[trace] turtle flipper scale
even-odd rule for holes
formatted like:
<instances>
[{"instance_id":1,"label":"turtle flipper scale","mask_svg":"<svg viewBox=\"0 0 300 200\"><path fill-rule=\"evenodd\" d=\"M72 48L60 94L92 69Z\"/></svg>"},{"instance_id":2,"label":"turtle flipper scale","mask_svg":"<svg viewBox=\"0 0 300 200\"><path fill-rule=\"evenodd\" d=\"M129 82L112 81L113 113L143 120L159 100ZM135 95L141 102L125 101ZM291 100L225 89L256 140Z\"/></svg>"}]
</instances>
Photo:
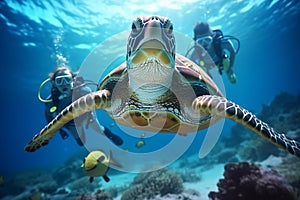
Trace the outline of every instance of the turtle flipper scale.
<instances>
[{"instance_id":1,"label":"turtle flipper scale","mask_svg":"<svg viewBox=\"0 0 300 200\"><path fill-rule=\"evenodd\" d=\"M197 97L193 102L192 106L194 111L200 114L210 114L215 115L219 117L228 118L248 128L259 135L266 139L272 143L278 146L292 154L300 158L300 143L292 139L288 138L283 134L279 133L267 124L259 119L253 114L235 103L230 101L223 97L211 95L204 95L206 96Z\"/></svg>"},{"instance_id":2,"label":"turtle flipper scale","mask_svg":"<svg viewBox=\"0 0 300 200\"><path fill-rule=\"evenodd\" d=\"M101 90L86 95L78 99L68 106L60 113L46 126L37 134L34 137L25 147L24 150L28 152L33 152L42 147L47 145L60 128L61 128L67 123L77 117L85 113L96 109L103 108L110 106L110 102L109 98L110 94L108 90Z\"/></svg>"}]
</instances>

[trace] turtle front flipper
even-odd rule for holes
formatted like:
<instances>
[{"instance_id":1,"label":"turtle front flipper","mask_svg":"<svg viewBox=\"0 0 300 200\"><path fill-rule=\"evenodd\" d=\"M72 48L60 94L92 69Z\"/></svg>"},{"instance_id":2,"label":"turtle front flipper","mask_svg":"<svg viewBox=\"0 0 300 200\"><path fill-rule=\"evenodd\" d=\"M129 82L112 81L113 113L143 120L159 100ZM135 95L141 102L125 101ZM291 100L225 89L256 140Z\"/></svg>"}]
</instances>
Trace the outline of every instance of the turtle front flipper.
<instances>
[{"instance_id":1,"label":"turtle front flipper","mask_svg":"<svg viewBox=\"0 0 300 200\"><path fill-rule=\"evenodd\" d=\"M210 114L215 115L221 117L228 118L248 128L259 135L266 139L272 143L284 149L290 153L300 158L300 143L292 139L287 138L284 134L279 133L267 124L263 122L250 112L236 104L230 101L223 97L210 95L205 95L196 98L193 102L192 106L194 111L200 114Z\"/></svg>"},{"instance_id":2,"label":"turtle front flipper","mask_svg":"<svg viewBox=\"0 0 300 200\"><path fill-rule=\"evenodd\" d=\"M62 128L65 124L79 116L90 111L102 108L106 108L110 106L110 99L109 101L110 92L106 90L101 90L86 95L78 99L68 106L61 112L47 125L25 146L24 150L28 152L33 152L42 147L43 146L47 145L52 138L60 128Z\"/></svg>"}]
</instances>

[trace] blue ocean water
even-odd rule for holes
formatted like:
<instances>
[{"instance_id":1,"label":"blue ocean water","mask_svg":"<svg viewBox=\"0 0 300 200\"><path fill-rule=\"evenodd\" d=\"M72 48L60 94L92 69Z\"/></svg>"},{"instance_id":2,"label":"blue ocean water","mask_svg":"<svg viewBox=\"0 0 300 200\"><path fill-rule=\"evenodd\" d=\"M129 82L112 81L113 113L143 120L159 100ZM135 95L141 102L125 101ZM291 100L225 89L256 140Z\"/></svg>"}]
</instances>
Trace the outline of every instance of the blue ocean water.
<instances>
[{"instance_id":1,"label":"blue ocean water","mask_svg":"<svg viewBox=\"0 0 300 200\"><path fill-rule=\"evenodd\" d=\"M54 167L60 164L76 152L79 148L72 138L64 141L59 137L54 137L48 146L33 153L24 152L24 147L45 124L43 103L39 102L37 98L37 91L41 83L62 59L76 71L83 61L96 46L111 36L120 32L130 30L132 19L141 15L160 15L168 17L173 21L175 30L191 37L193 25L200 20L208 21L215 28L221 28L226 35L236 36L241 42L241 48L236 60L234 68L238 79L237 84L233 85L228 82L227 77L223 77L227 97L254 112L261 109L262 104L267 104L280 92L289 92L297 95L300 91L300 66L298 59L300 55L299 46L300 27L299 29L300 1L258 0L237 1L217 0L205 1L201 0L177 1L144 1L143 5L139 1L130 0L123 3L116 1L73 1L51 0L43 2L34 0L20 1L5 0L0 2L1 52L0 56L2 85L0 86L2 91L1 100L2 110L0 138L1 161L0 174L13 173L27 169L38 168ZM226 120L224 131L229 130L233 123ZM102 122L108 124L112 122L108 119L104 118Z\"/></svg>"}]
</instances>

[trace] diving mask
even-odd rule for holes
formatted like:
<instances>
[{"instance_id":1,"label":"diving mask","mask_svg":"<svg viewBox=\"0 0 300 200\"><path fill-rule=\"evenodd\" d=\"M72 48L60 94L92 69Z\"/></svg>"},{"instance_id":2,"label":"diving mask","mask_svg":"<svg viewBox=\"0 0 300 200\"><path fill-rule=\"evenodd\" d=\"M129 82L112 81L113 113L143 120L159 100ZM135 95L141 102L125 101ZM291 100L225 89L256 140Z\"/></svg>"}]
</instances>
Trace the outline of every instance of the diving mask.
<instances>
[{"instance_id":1,"label":"diving mask","mask_svg":"<svg viewBox=\"0 0 300 200\"><path fill-rule=\"evenodd\" d=\"M60 75L56 77L55 78L55 83L57 86L66 85L70 85L73 81L73 77L71 75L67 74L68 75Z\"/></svg>"},{"instance_id":2,"label":"diving mask","mask_svg":"<svg viewBox=\"0 0 300 200\"><path fill-rule=\"evenodd\" d=\"M210 46L211 45L213 41L213 37L209 35L207 36L200 37L195 40L197 44L205 48Z\"/></svg>"}]
</instances>

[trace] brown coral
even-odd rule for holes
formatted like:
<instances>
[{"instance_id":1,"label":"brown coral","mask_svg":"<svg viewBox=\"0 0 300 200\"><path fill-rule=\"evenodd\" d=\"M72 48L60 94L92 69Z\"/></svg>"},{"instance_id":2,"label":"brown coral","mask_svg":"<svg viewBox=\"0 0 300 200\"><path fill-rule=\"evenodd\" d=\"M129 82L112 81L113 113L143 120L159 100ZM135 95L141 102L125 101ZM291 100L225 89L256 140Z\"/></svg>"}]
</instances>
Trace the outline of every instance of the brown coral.
<instances>
[{"instance_id":1,"label":"brown coral","mask_svg":"<svg viewBox=\"0 0 300 200\"><path fill-rule=\"evenodd\" d=\"M273 170L268 170L262 169L255 165L244 162L243 163L233 164L229 164L225 165L224 179L220 179L217 185L219 190L218 192L210 192L209 197L213 200L233 200L231 199L240 200L264 200L268 199L277 200L296 200L293 193L291 191L292 188L283 177Z\"/></svg>"},{"instance_id":2,"label":"brown coral","mask_svg":"<svg viewBox=\"0 0 300 200\"><path fill-rule=\"evenodd\" d=\"M170 193L171 194L178 194L182 192L183 192L183 182L180 176L173 172L169 171L166 170L166 169L162 169L157 171L137 175L132 184L132 187L123 193L121 200L144 199L149 199L153 198L157 195L159 195L163 196Z\"/></svg>"}]
</instances>

